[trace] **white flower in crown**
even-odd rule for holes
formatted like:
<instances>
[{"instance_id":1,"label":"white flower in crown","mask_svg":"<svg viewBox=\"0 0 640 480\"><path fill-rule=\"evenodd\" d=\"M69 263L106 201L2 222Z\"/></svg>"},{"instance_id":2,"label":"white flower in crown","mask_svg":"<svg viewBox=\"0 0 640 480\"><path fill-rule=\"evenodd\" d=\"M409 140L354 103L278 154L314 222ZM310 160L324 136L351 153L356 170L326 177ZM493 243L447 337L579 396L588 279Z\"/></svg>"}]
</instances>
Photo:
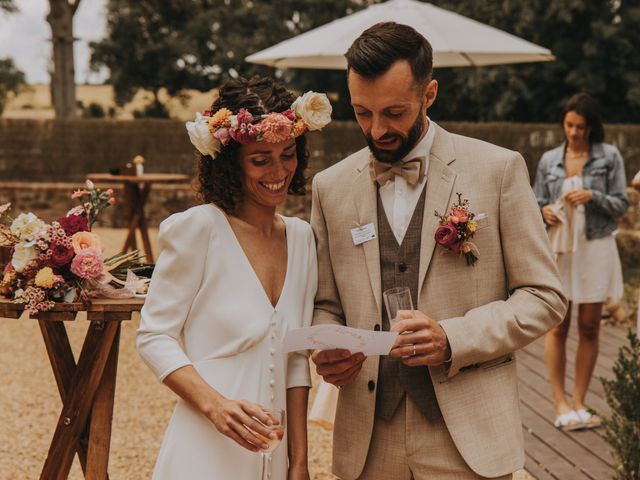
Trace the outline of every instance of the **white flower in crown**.
<instances>
[{"instance_id":1,"label":"white flower in crown","mask_svg":"<svg viewBox=\"0 0 640 480\"><path fill-rule=\"evenodd\" d=\"M295 100L291 107L296 116L302 119L308 127L310 131L319 130L328 124L331 120L332 107L326 95L310 91Z\"/></svg>"},{"instance_id":2,"label":"white flower in crown","mask_svg":"<svg viewBox=\"0 0 640 480\"><path fill-rule=\"evenodd\" d=\"M191 141L198 151L204 155L209 155L213 158L216 158L221 149L221 142L213 136L209 128L208 123L211 117L204 116L200 113L196 113L196 117L195 121L186 122L186 128Z\"/></svg>"}]
</instances>

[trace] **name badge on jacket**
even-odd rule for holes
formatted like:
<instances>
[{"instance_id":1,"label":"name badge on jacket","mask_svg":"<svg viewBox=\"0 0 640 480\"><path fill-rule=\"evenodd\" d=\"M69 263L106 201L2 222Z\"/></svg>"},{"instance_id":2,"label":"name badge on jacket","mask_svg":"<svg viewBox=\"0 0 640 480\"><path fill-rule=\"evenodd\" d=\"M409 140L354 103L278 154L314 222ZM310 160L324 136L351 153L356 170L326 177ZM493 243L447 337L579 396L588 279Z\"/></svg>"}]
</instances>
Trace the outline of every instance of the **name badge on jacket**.
<instances>
[{"instance_id":1,"label":"name badge on jacket","mask_svg":"<svg viewBox=\"0 0 640 480\"><path fill-rule=\"evenodd\" d=\"M351 229L351 233L354 245L359 245L368 241L375 239L376 237L375 227L373 223L368 224Z\"/></svg>"}]
</instances>

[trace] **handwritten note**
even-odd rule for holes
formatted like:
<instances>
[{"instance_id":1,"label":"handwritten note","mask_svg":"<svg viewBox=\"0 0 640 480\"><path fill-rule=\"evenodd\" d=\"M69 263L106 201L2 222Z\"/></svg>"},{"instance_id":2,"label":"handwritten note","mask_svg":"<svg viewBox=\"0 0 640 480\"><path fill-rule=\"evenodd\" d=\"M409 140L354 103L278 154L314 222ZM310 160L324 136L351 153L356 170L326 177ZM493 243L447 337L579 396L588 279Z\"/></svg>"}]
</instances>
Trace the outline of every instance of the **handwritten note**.
<instances>
[{"instance_id":1,"label":"handwritten note","mask_svg":"<svg viewBox=\"0 0 640 480\"><path fill-rule=\"evenodd\" d=\"M352 354L361 352L368 356L381 355L387 355L391 349L398 334L394 332L384 332L367 330L335 325L318 325L289 331L286 335L284 341L284 349L288 352L302 350L309 350L344 349L349 350Z\"/></svg>"}]
</instances>

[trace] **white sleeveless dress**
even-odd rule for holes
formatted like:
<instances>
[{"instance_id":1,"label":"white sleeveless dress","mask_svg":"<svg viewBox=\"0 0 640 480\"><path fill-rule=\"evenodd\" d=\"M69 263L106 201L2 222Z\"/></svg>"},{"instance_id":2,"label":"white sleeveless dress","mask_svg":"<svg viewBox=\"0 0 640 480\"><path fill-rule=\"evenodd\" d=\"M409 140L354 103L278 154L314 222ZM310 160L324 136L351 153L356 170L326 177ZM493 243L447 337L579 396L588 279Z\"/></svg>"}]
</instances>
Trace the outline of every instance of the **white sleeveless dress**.
<instances>
[{"instance_id":1,"label":"white sleeveless dress","mask_svg":"<svg viewBox=\"0 0 640 480\"><path fill-rule=\"evenodd\" d=\"M568 240L570 247L557 254L557 261L564 293L570 301L576 304L604 302L608 300L619 300L623 294L623 282L621 264L614 235L609 235L602 238L587 240L586 235L586 221L584 204L574 208L574 212L566 216L572 220L568 223L564 223L554 228L568 228L569 232L563 237ZM563 183L562 192L563 196L570 191L582 188L582 176L573 176L565 179Z\"/></svg>"},{"instance_id":2,"label":"white sleeveless dress","mask_svg":"<svg viewBox=\"0 0 640 480\"><path fill-rule=\"evenodd\" d=\"M209 384L227 398L255 402L270 408L286 409L286 388L311 385L308 359L304 354L283 354L280 343L288 330L310 325L317 282L317 268L314 238L310 226L300 219L283 217L286 226L288 263L286 277L280 299L274 309L222 211L211 205L202 205L171 216L160 225L159 239L161 251L142 313L136 342L140 355L160 380L181 366L192 365ZM261 464L260 454L250 452L219 432L210 421L180 398L166 431L153 476L157 480L252 480L260 478ZM287 442L286 437L272 455L271 480L287 480Z\"/></svg>"}]
</instances>

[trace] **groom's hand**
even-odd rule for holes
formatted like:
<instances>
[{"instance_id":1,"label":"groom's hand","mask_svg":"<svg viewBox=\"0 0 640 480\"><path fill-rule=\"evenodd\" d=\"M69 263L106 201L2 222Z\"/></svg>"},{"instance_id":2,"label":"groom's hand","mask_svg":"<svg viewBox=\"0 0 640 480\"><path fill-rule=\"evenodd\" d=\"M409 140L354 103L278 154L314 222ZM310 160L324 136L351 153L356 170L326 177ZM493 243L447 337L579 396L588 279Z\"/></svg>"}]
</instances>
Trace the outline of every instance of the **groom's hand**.
<instances>
[{"instance_id":1,"label":"groom's hand","mask_svg":"<svg viewBox=\"0 0 640 480\"><path fill-rule=\"evenodd\" d=\"M442 364L451 359L451 351L446 334L441 326L435 321L417 309L415 312L403 311L399 312L400 319L390 330L400 333L389 355L395 358L400 358L403 363L408 366L433 366Z\"/></svg>"},{"instance_id":2,"label":"groom's hand","mask_svg":"<svg viewBox=\"0 0 640 480\"><path fill-rule=\"evenodd\" d=\"M318 350L313 353L311 357L316 366L316 371L326 382L339 387L350 384L355 378L361 370L363 362L367 359L363 353L358 353L351 355L348 350L338 349L332 350Z\"/></svg>"}]
</instances>

